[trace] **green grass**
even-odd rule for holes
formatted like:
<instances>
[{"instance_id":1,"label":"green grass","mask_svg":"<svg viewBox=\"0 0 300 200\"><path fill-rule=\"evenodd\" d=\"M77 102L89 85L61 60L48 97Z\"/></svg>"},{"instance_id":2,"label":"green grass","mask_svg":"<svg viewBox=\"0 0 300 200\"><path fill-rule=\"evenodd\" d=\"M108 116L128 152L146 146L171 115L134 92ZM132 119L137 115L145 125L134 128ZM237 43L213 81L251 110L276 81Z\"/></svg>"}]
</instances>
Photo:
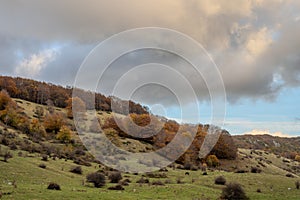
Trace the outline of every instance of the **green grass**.
<instances>
[{"instance_id":1,"label":"green grass","mask_svg":"<svg viewBox=\"0 0 300 200\"><path fill-rule=\"evenodd\" d=\"M92 167L82 167L84 175L77 175L69 172L72 166L76 166L72 161L58 160L41 161L40 156L32 153L32 157L19 157L15 151L14 156L7 163L0 161L0 191L3 193L12 193L9 195L3 195L2 199L14 199L18 200L27 199L98 199L116 200L121 199L127 200L142 199L204 199L216 199L220 196L223 186L215 185L214 180L217 176L222 175L227 179L227 182L237 182L241 183L250 199L285 199L294 200L299 199L300 191L295 189L295 178L288 178L282 175L263 174L252 174L250 173L240 174L216 171L212 172L208 172L208 176L203 176L201 171L190 171L190 176L185 176L185 170L174 170L170 169L167 173L168 178L158 179L163 182L168 179L173 183L163 186L141 185L134 182L142 177L140 175L122 174L127 177L132 181L129 186L125 186L125 191L113 191L106 189L114 184L109 183L103 188L98 189L87 183L83 184L86 174L93 172L99 169L95 163ZM46 189L50 182L57 182L61 187L62 191L52 191ZM42 169L37 166L42 163L46 163L47 169ZM177 184L176 181L179 177L185 184ZM16 181L17 189L12 185L12 181ZM255 192L259 187L263 193ZM152 181L157 179L149 179Z\"/></svg>"}]
</instances>

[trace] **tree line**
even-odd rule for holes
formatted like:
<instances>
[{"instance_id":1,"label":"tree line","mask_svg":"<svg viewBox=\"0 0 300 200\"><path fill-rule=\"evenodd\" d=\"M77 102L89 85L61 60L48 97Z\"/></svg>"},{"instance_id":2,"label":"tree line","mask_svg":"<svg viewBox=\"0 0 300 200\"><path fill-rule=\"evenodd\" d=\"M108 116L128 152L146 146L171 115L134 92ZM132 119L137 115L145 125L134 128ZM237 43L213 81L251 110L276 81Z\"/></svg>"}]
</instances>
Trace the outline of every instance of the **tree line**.
<instances>
[{"instance_id":1,"label":"tree line","mask_svg":"<svg viewBox=\"0 0 300 200\"><path fill-rule=\"evenodd\" d=\"M73 88L68 86L64 87L56 85L49 83L43 82L17 77L0 76L0 90L6 90L12 98L17 98L36 103L46 105L52 105L57 107L64 108L67 106L67 100L72 97ZM86 91L81 89L76 89L76 93L85 103L87 109L93 109L105 111L112 111L111 105L112 101L116 102L117 107L121 107L125 104L129 105L129 113L143 114L148 113L148 109L140 104L130 101L123 101L115 97L107 97L99 93L95 93L90 91ZM116 112L120 112L122 113L124 109L117 109Z\"/></svg>"}]
</instances>

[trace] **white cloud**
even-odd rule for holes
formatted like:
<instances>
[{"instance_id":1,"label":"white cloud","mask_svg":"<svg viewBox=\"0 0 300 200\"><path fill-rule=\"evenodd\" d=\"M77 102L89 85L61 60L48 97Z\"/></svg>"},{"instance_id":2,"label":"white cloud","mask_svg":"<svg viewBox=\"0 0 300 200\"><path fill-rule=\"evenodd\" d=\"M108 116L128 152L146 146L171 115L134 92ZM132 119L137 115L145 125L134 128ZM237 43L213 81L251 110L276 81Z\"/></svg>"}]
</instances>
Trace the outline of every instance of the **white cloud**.
<instances>
[{"instance_id":1,"label":"white cloud","mask_svg":"<svg viewBox=\"0 0 300 200\"><path fill-rule=\"evenodd\" d=\"M290 133L290 136L294 136L299 135L300 126L300 122L298 121L255 121L244 119L238 119L231 118L233 119L226 119L225 125L224 128L227 129L231 130L232 134L239 134L237 135L254 132L255 133L262 133L265 131L270 132L265 134L271 134L271 135L275 134L280 135L281 132L284 135L288 135L285 133Z\"/></svg>"},{"instance_id":2,"label":"white cloud","mask_svg":"<svg viewBox=\"0 0 300 200\"><path fill-rule=\"evenodd\" d=\"M256 57L261 55L268 47L272 42L270 31L265 27L262 27L258 32L254 32L249 35L249 38L246 44L246 49L249 51L250 55L254 56Z\"/></svg>"},{"instance_id":3,"label":"white cloud","mask_svg":"<svg viewBox=\"0 0 300 200\"><path fill-rule=\"evenodd\" d=\"M40 74L41 70L43 70L47 65L49 63L54 60L57 54L57 51L53 49L48 49L35 54L30 55L30 57L26 59L23 59L17 66L15 70L15 72L17 75L21 75L26 77L33 78Z\"/></svg>"}]
</instances>

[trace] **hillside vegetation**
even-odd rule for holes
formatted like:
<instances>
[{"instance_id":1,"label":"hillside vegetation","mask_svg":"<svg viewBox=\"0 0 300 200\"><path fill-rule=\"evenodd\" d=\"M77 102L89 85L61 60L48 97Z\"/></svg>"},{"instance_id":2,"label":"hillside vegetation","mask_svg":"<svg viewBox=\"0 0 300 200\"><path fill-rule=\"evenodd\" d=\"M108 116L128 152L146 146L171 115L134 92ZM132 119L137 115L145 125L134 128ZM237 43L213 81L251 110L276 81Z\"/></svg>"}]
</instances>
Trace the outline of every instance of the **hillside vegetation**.
<instances>
[{"instance_id":1,"label":"hillside vegetation","mask_svg":"<svg viewBox=\"0 0 300 200\"><path fill-rule=\"evenodd\" d=\"M72 98L70 93L71 89L19 78L1 77L0 82L0 148L0 198L5 199L148 199L216 199L227 194L225 189L233 189L235 193L244 193L251 199L298 199L300 192L297 188L300 172L297 146L292 149L291 144L297 145L296 140L289 144L284 138L281 142L275 137L273 144L281 143L274 150L271 142L266 140L261 146L252 146L261 141L260 137L252 136L251 141L238 136L233 137L226 131L212 125L198 125L180 124L174 121L157 117L150 114L147 109L140 105L132 102L133 108L128 116L121 113L113 113L99 104L95 120L84 129L85 134L96 134L102 131L116 146L127 151L141 153L154 151L164 147L174 140L175 134L181 134L185 141L192 142L187 151L167 167L155 172L142 174L134 173L120 173L111 168L105 166L90 153L83 144L74 126L72 107L76 105L76 110L88 112L81 115L82 119L89 118L90 108L89 102L79 96ZM211 127L220 137L210 154L200 159L199 150ZM158 164L151 161L140 159L130 164L140 167ZM115 162L115 166L126 163L126 159L119 157ZM174 158L173 152L179 149L173 149L165 157L170 159ZM38 91L45 89L51 93L46 97ZM132 122L140 127L148 127L138 132ZM63 98L55 101L60 92L65 94ZM161 126L156 135L151 134ZM228 184L232 182L237 182L242 185ZM195 138L190 134L195 131ZM116 117L120 122L117 126ZM108 100L115 99L104 97ZM180 143L175 147L180 148ZM292 153L292 157L286 158ZM23 96L28 92L28 96ZM22 84L24 88L20 89Z\"/></svg>"},{"instance_id":2,"label":"hillside vegetation","mask_svg":"<svg viewBox=\"0 0 300 200\"><path fill-rule=\"evenodd\" d=\"M277 137L269 135L239 135L233 137L234 141L234 142L238 147L242 148L253 149L264 150L285 157L289 159L299 159L300 162L300 157L296 157L300 154L300 137L287 138L281 137Z\"/></svg>"}]
</instances>

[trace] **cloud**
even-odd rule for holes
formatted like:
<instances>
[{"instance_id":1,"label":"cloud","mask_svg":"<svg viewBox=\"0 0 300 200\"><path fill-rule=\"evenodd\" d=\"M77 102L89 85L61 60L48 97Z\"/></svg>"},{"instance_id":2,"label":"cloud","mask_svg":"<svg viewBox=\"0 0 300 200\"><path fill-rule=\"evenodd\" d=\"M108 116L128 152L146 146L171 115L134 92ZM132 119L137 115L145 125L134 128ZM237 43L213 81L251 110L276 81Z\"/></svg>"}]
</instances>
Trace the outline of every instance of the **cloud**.
<instances>
[{"instance_id":1,"label":"cloud","mask_svg":"<svg viewBox=\"0 0 300 200\"><path fill-rule=\"evenodd\" d=\"M300 44L299 36L300 32L299 18L300 4L297 0L280 1L272 0L229 1L225 0L193 0L189 1L181 0L146 0L142 1L128 0L123 1L111 0L95 0L79 1L67 0L63 2L31 0L25 1L8 1L1 3L0 12L0 72L13 75L23 75L62 84L71 84L78 69L84 58L94 46L111 35L132 28L151 26L156 26L170 28L184 33L195 39L205 47L212 56L219 68L225 84L228 100L233 103L241 99L262 99L270 101L275 99L284 88L300 87L300 56L299 52ZM193 68L177 57L159 52L141 52L135 61L129 57L121 59L106 74L106 87L111 87L120 76L134 65L156 60L172 66L186 77L190 81L200 100L206 101L210 98L203 77L195 75ZM139 93L143 96L154 97L148 102L164 101L166 105L173 105L173 97L168 98L163 90L154 89ZM42 51L48 49L54 44L66 44L55 58ZM181 84L174 79L172 85L182 88ZM163 77L173 78L163 73ZM161 41L167 41L162 35ZM176 43L171 41L171 46Z\"/></svg>"},{"instance_id":2,"label":"cloud","mask_svg":"<svg viewBox=\"0 0 300 200\"><path fill-rule=\"evenodd\" d=\"M225 128L232 131L230 132L235 135L238 134L238 135L252 132L252 130L257 130L259 131L264 130L269 132L273 134L273 133L277 133L279 131L285 134L287 133L291 136L295 136L299 135L300 125L299 121L276 121L277 118L283 118L281 117L275 117L275 119L271 119L267 121L256 121L248 119L234 119L236 118L226 119L226 121L224 127Z\"/></svg>"},{"instance_id":3,"label":"cloud","mask_svg":"<svg viewBox=\"0 0 300 200\"><path fill-rule=\"evenodd\" d=\"M251 130L253 131L243 133L243 135L266 135L264 134L280 137L293 137L293 136L286 134L285 134L281 132L271 132L267 130Z\"/></svg>"},{"instance_id":4,"label":"cloud","mask_svg":"<svg viewBox=\"0 0 300 200\"><path fill-rule=\"evenodd\" d=\"M16 67L15 72L17 75L21 75L26 77L33 78L39 75L42 69L43 70L47 65L47 64L54 60L56 56L57 53L58 52L52 49L48 49L35 54L30 55L30 57L21 61Z\"/></svg>"}]
</instances>

